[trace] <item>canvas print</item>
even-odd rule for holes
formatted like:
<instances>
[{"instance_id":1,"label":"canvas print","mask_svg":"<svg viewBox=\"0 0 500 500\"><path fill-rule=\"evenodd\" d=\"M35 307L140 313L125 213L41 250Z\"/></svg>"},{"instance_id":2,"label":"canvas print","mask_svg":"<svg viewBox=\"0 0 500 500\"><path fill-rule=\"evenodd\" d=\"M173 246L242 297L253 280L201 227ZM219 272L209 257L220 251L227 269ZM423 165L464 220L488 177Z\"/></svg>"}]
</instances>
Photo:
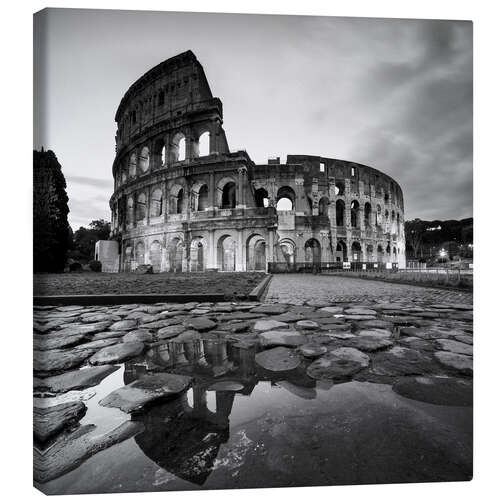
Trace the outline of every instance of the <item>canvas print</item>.
<instances>
[{"instance_id":1,"label":"canvas print","mask_svg":"<svg viewBox=\"0 0 500 500\"><path fill-rule=\"evenodd\" d=\"M33 422L34 486L46 494L103 493L457 481L472 480L473 324L472 113L472 22L466 21L286 16L71 9L46 9L34 15L34 189Z\"/></svg>"}]
</instances>

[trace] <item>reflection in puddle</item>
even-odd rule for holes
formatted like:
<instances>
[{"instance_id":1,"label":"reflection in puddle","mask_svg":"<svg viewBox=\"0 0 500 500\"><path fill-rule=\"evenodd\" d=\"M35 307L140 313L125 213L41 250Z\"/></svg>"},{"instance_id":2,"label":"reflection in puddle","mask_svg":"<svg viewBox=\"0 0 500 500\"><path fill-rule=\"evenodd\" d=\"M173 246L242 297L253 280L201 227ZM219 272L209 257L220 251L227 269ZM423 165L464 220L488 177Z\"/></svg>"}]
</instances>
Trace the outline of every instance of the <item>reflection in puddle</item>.
<instances>
[{"instance_id":1,"label":"reflection in puddle","mask_svg":"<svg viewBox=\"0 0 500 500\"><path fill-rule=\"evenodd\" d=\"M96 424L96 433L106 432L128 419L142 423L146 429L142 433L91 457L77 469L41 486L45 493L79 493L251 487L455 480L470 479L472 468L472 408L422 403L396 394L389 385L351 381L340 383L313 380L306 375L307 361L290 372L273 372L262 369L255 362L256 347L241 348L224 341L203 340L183 343L170 342L151 349L142 357L126 363L95 387L96 396L87 401L88 411L81 424ZM156 404L137 414L128 415L114 408L104 408L97 403L115 389L132 382L151 372L167 372L188 375L193 378L190 388L175 398ZM209 389L215 383L227 382L222 391Z\"/></svg>"}]
</instances>

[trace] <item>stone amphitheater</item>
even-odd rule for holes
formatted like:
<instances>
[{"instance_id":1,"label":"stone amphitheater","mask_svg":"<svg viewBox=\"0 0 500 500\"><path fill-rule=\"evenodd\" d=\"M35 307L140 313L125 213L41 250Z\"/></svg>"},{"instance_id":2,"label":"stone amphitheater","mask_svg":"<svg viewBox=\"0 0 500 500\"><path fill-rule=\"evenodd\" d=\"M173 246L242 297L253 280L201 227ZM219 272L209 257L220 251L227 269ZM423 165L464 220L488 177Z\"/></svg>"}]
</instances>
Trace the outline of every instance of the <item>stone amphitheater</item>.
<instances>
[{"instance_id":1,"label":"stone amphitheater","mask_svg":"<svg viewBox=\"0 0 500 500\"><path fill-rule=\"evenodd\" d=\"M308 267L405 267L404 206L402 189L391 177L371 167L348 161L308 155L288 155L285 164L278 158L269 159L267 164L255 164L245 150L230 151L223 126L222 100L213 96L202 66L190 50L158 64L132 84L121 100L116 115L116 156L113 164L114 192L110 200L112 219L112 242L98 242L95 255L103 264L103 271L132 271L142 264L150 264L155 272L286 270L299 271Z\"/></svg>"}]
</instances>

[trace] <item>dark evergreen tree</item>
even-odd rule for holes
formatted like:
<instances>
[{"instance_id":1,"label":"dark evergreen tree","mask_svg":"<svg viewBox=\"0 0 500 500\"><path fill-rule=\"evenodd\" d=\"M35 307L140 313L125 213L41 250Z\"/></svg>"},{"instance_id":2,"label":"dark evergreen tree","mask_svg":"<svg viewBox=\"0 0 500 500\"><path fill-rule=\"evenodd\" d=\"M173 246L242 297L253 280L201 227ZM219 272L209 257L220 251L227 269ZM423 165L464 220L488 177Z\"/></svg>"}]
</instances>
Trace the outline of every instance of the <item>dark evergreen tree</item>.
<instances>
[{"instance_id":1,"label":"dark evergreen tree","mask_svg":"<svg viewBox=\"0 0 500 500\"><path fill-rule=\"evenodd\" d=\"M66 182L60 165L53 151L46 151L33 151L33 216L34 238L33 242L34 266L34 272L62 272L65 266L70 234L70 230L68 222L68 197L66 191Z\"/></svg>"},{"instance_id":2,"label":"dark evergreen tree","mask_svg":"<svg viewBox=\"0 0 500 500\"><path fill-rule=\"evenodd\" d=\"M80 227L74 234L73 250L69 255L76 260L88 261L94 259L95 243L100 240L108 240L110 235L111 227L110 222L100 219L98 220L94 220L90 223L88 228Z\"/></svg>"}]
</instances>

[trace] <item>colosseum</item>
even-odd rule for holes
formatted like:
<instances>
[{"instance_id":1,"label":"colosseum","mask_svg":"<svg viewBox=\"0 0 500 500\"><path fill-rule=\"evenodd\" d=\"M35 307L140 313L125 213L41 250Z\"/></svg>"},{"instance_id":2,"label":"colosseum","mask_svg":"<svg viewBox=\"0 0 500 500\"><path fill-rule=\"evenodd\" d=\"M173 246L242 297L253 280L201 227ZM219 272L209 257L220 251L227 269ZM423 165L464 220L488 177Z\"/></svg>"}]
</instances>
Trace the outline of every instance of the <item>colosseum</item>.
<instances>
[{"instance_id":1,"label":"colosseum","mask_svg":"<svg viewBox=\"0 0 500 500\"><path fill-rule=\"evenodd\" d=\"M116 265L108 266L111 271L130 271L143 264L150 264L155 272L178 272L211 270L230 271L268 270L272 272L335 268L405 268L404 208L402 189L392 178L373 168L348 161L308 155L288 155L284 164L277 158L269 159L267 164L255 164L244 150L230 151L223 126L222 100L213 96L202 67L193 53L188 50L157 65L136 81L123 96L116 113L116 156L113 164L114 192L110 200L112 216L112 237L116 250L108 250L108 261L116 259Z\"/></svg>"}]
</instances>

